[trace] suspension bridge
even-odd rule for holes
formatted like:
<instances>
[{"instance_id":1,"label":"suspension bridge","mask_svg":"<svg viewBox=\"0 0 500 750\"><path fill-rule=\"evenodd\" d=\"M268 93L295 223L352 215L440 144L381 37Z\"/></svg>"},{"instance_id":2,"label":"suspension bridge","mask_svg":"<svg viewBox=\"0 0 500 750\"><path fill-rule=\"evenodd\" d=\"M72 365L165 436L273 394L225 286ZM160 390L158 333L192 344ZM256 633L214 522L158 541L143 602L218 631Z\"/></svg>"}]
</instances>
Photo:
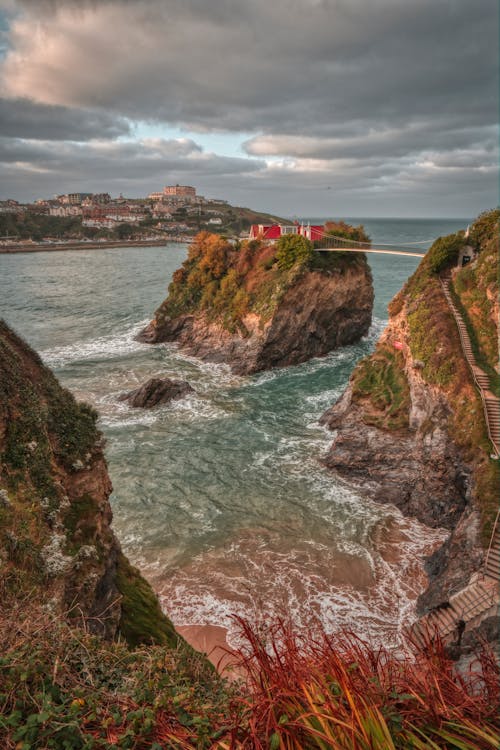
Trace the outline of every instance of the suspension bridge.
<instances>
[{"instance_id":1,"label":"suspension bridge","mask_svg":"<svg viewBox=\"0 0 500 750\"><path fill-rule=\"evenodd\" d=\"M332 235L325 235L322 239L317 241L318 246L314 248L316 252L346 252L357 253L361 252L368 253L390 255L424 258L425 252L415 252L415 246L422 245L430 245L432 242L424 241L398 245L386 243L378 243L374 246L371 242L354 241L350 239Z\"/></svg>"}]
</instances>

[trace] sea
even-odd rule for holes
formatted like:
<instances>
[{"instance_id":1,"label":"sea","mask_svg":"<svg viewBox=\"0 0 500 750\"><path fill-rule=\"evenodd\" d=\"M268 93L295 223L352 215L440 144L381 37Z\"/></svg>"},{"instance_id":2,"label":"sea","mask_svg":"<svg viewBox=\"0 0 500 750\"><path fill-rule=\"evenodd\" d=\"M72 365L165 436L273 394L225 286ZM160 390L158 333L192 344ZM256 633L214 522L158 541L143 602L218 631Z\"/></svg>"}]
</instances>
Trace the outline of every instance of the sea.
<instances>
[{"instance_id":1,"label":"sea","mask_svg":"<svg viewBox=\"0 0 500 750\"><path fill-rule=\"evenodd\" d=\"M163 247L108 249L0 255L0 316L35 348L64 385L99 411L99 425L107 440L105 452L114 489L111 497L115 530L127 555L152 583L165 610L176 625L217 625L227 628L229 644L238 640L234 614L261 625L279 618L292 621L298 629L349 629L376 643L397 644L406 625L414 618L416 599L425 586L424 560L447 536L442 529L429 530L413 519L404 518L395 507L371 502L367 487L342 481L321 464L334 436L317 422L324 411L340 397L358 360L371 352L387 321L387 304L419 264L416 257L369 255L375 290L373 322L368 335L359 342L303 364L244 377L233 375L228 366L203 363L179 351L175 344L144 345L134 339L166 295L170 277L186 256L187 246L174 244ZM365 226L374 243L400 244L425 251L436 237L465 228L470 219L346 219ZM132 409L117 398L154 376L187 379L196 392L183 400L151 410Z\"/></svg>"}]
</instances>

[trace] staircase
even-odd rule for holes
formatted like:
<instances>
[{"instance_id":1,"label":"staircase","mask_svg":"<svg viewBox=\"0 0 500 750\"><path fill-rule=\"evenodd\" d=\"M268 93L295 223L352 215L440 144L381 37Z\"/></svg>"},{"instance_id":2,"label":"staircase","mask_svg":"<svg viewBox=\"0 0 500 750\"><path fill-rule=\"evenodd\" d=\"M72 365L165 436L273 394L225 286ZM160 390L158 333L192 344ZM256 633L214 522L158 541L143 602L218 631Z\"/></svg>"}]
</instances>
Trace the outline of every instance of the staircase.
<instances>
[{"instance_id":1,"label":"staircase","mask_svg":"<svg viewBox=\"0 0 500 750\"><path fill-rule=\"evenodd\" d=\"M481 396L489 438L494 449L493 458L500 458L500 399L491 392L491 386L489 377L477 364L472 348L468 331L461 315L454 303L450 291L450 279L446 278L441 280L444 293L451 311L455 319L458 329L464 354L470 368L473 377Z\"/></svg>"},{"instance_id":2,"label":"staircase","mask_svg":"<svg viewBox=\"0 0 500 750\"><path fill-rule=\"evenodd\" d=\"M495 577L486 576L482 579L477 578L466 587L450 597L450 601L441 607L435 609L412 626L409 633L409 640L420 647L424 647L429 640L437 634L445 642L456 640L459 633L459 625L463 622L463 629L470 630L487 617L497 615L499 603L498 568Z\"/></svg>"},{"instance_id":3,"label":"staircase","mask_svg":"<svg viewBox=\"0 0 500 750\"><path fill-rule=\"evenodd\" d=\"M444 642L458 639L462 631L472 629L487 617L498 614L500 598L500 508L494 524L490 543L482 571L476 574L467 586L450 597L450 601L436 608L413 625L408 633L410 641L420 647L424 647L437 633ZM442 280L443 291L457 324L464 354L482 399L488 433L494 450L492 458L500 459L500 400L490 390L490 381L488 375L477 365L466 326L452 299L449 287L451 281L447 278Z\"/></svg>"}]
</instances>

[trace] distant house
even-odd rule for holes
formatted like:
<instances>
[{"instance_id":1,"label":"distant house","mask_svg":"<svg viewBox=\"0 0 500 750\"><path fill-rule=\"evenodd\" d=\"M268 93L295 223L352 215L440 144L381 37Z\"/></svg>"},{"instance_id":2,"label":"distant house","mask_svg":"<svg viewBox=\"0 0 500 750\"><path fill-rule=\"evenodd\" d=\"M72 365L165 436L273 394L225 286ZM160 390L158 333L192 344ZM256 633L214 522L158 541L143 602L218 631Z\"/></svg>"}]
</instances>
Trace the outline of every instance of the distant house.
<instances>
[{"instance_id":1,"label":"distant house","mask_svg":"<svg viewBox=\"0 0 500 750\"><path fill-rule=\"evenodd\" d=\"M312 241L320 240L324 236L325 230L324 225L297 224L288 225L281 224L267 225L252 225L249 234L249 239L257 239L274 240L278 239L282 236L292 234L303 236Z\"/></svg>"}]
</instances>

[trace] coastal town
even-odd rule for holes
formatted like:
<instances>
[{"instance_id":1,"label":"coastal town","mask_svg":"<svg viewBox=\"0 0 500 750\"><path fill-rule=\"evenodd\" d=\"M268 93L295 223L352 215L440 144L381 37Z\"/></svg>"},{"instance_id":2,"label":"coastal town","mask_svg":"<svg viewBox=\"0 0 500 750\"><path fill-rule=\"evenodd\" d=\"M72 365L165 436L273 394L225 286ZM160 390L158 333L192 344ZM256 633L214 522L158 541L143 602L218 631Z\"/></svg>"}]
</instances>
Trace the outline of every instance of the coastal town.
<instances>
[{"instance_id":1,"label":"coastal town","mask_svg":"<svg viewBox=\"0 0 500 750\"><path fill-rule=\"evenodd\" d=\"M234 237L247 237L253 226L271 226L283 221L277 217L243 208L231 206L226 200L198 195L196 187L176 184L164 186L162 190L152 192L143 198L112 197L108 192L74 192L36 200L31 203L21 203L14 199L0 200L0 250L6 251L40 245L50 247L79 243L111 244L116 242L164 244L168 242L186 242L199 232L205 230Z\"/></svg>"}]
</instances>

